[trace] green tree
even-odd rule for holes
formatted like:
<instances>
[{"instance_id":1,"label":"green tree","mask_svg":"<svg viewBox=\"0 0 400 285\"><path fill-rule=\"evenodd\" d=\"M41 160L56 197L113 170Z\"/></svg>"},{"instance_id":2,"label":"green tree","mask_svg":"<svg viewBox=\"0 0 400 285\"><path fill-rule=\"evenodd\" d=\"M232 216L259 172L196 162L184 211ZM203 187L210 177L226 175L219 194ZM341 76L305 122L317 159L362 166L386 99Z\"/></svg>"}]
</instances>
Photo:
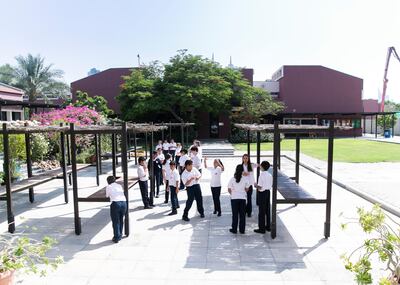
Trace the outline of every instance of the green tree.
<instances>
[{"instance_id":1,"label":"green tree","mask_svg":"<svg viewBox=\"0 0 400 285\"><path fill-rule=\"evenodd\" d=\"M394 126L397 122L397 120L398 116L395 114L393 119L392 120L392 115L388 115L384 116L382 115L378 116L378 126L384 129L384 128L389 129L392 127L393 121L392 121L394 118ZM385 101L385 112L400 112L400 104L392 101Z\"/></svg>"},{"instance_id":2,"label":"green tree","mask_svg":"<svg viewBox=\"0 0 400 285\"><path fill-rule=\"evenodd\" d=\"M120 101L123 118L127 120L139 120L154 119L156 115L165 115L180 121L188 120L196 122L196 113L200 111L215 114L223 112L230 114L233 105L241 106L245 100L259 99L261 95L259 90L251 86L238 70L222 67L217 63L197 55L186 54L186 50L181 50L166 64L162 65L158 62L154 62L147 66L133 70L132 74L126 77L120 95L116 98ZM262 98L271 98L265 93ZM163 119L168 119L164 116Z\"/></svg>"},{"instance_id":3,"label":"green tree","mask_svg":"<svg viewBox=\"0 0 400 285\"><path fill-rule=\"evenodd\" d=\"M99 96L95 96L91 97L87 92L83 92L78 90L76 93L76 99L74 103L70 100L65 101L65 105L67 105L72 104L72 105L77 107L86 106L91 109L93 109L102 114L105 116L108 116L113 114L112 110L108 108L107 101L104 97Z\"/></svg>"},{"instance_id":4,"label":"green tree","mask_svg":"<svg viewBox=\"0 0 400 285\"><path fill-rule=\"evenodd\" d=\"M9 64L5 64L5 65L0 66L0 82L3 83L10 85L14 85L15 84L14 73L14 69Z\"/></svg>"},{"instance_id":5,"label":"green tree","mask_svg":"<svg viewBox=\"0 0 400 285\"><path fill-rule=\"evenodd\" d=\"M52 68L52 64L48 65L45 64L45 59L39 55L35 56L28 54L26 57L22 56L16 56L17 65L14 69L13 75L15 80L15 86L23 89L28 97L30 102L33 102L40 96L46 99L49 95L64 98L66 98L69 93L69 86L63 82L58 80L63 77L63 72L60 70Z\"/></svg>"}]
</instances>

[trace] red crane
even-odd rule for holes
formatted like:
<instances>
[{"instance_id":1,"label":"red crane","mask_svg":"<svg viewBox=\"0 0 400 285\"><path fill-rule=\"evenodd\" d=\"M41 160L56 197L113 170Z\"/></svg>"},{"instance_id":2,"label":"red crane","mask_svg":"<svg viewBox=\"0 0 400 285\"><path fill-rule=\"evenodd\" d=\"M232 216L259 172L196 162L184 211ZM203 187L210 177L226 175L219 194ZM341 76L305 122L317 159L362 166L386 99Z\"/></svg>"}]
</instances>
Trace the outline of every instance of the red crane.
<instances>
[{"instance_id":1,"label":"red crane","mask_svg":"<svg viewBox=\"0 0 400 285\"><path fill-rule=\"evenodd\" d=\"M381 101L380 110L382 112L384 112L385 100L386 91L387 87L388 79L387 77L390 59L392 54L400 63L400 57L397 53L394 47L389 47L388 50L387 55L385 68L384 73L383 84L383 88Z\"/></svg>"}]
</instances>

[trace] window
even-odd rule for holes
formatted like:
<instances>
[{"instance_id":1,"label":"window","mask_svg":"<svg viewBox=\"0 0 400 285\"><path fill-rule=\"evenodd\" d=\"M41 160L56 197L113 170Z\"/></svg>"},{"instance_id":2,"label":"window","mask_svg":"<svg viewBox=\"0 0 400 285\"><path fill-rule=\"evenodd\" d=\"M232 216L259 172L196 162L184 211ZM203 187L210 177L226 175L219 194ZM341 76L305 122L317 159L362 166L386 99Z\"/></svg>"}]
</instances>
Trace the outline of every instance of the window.
<instances>
[{"instance_id":1,"label":"window","mask_svg":"<svg viewBox=\"0 0 400 285\"><path fill-rule=\"evenodd\" d=\"M12 112L12 119L13 121L17 120L21 120L21 112Z\"/></svg>"},{"instance_id":2,"label":"window","mask_svg":"<svg viewBox=\"0 0 400 285\"><path fill-rule=\"evenodd\" d=\"M2 111L1 114L1 120L3 121L7 121L7 112L6 111Z\"/></svg>"}]
</instances>

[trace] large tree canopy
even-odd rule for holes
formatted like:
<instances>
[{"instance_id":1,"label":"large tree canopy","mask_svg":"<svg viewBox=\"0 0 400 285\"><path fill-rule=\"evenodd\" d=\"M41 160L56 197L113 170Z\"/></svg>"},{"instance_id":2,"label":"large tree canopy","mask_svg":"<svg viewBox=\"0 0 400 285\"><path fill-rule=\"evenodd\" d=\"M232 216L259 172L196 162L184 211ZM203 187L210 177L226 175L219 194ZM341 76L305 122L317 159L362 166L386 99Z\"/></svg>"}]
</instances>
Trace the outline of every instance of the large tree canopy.
<instances>
[{"instance_id":1,"label":"large tree canopy","mask_svg":"<svg viewBox=\"0 0 400 285\"><path fill-rule=\"evenodd\" d=\"M230 114L233 106L242 106L243 111L258 110L255 114L259 117L265 114L275 113L279 104L273 101L271 97L263 90L250 86L248 81L244 78L239 70L223 67L217 63L197 55L188 54L184 51L180 51L177 55L171 58L169 63L162 65L158 62L154 62L149 65L133 70L132 75L125 77L121 93L118 97L121 107L123 118L127 120L155 120L155 114L166 120L173 118L180 121L187 120L196 120L196 113L200 111L215 114L223 112ZM271 105L260 104L260 100L265 100ZM250 119L254 120L254 116Z\"/></svg>"}]
</instances>

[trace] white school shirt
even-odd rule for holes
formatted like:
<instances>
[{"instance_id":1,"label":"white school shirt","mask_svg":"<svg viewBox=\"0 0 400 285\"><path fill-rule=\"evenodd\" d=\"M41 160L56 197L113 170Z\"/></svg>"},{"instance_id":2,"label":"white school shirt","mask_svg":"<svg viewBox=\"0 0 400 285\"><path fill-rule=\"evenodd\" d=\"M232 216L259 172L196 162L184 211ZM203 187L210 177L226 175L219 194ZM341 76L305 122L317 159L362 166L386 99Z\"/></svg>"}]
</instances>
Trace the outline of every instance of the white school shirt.
<instances>
[{"instance_id":1,"label":"white school shirt","mask_svg":"<svg viewBox=\"0 0 400 285\"><path fill-rule=\"evenodd\" d=\"M199 183L196 179L192 180L189 185L186 185L186 183L189 179L193 177L198 177L202 175L200 173L194 166L190 172L189 172L185 169L182 174L181 177L183 183L188 187L192 186Z\"/></svg>"},{"instance_id":2,"label":"white school shirt","mask_svg":"<svg viewBox=\"0 0 400 285\"><path fill-rule=\"evenodd\" d=\"M260 174L258 184L258 186L261 188L257 191L262 192L263 192L266 190L270 190L272 187L273 182L273 178L271 174L267 171L262 171Z\"/></svg>"},{"instance_id":3,"label":"white school shirt","mask_svg":"<svg viewBox=\"0 0 400 285\"><path fill-rule=\"evenodd\" d=\"M210 186L213 187L221 187L221 176L222 172L223 172L221 167L219 166L217 167L208 167L206 168L210 171L211 177Z\"/></svg>"},{"instance_id":4,"label":"white school shirt","mask_svg":"<svg viewBox=\"0 0 400 285\"><path fill-rule=\"evenodd\" d=\"M170 144L168 143L163 143L162 148L164 151L168 151L169 149Z\"/></svg>"},{"instance_id":5,"label":"white school shirt","mask_svg":"<svg viewBox=\"0 0 400 285\"><path fill-rule=\"evenodd\" d=\"M185 166L185 162L188 160L190 160L190 158L186 153L185 155L181 156L179 160L179 164L182 168L183 167Z\"/></svg>"},{"instance_id":6,"label":"white school shirt","mask_svg":"<svg viewBox=\"0 0 400 285\"><path fill-rule=\"evenodd\" d=\"M174 142L175 143L170 143L169 145L169 149L172 150L176 150L177 146L178 145Z\"/></svg>"},{"instance_id":7,"label":"white school shirt","mask_svg":"<svg viewBox=\"0 0 400 285\"><path fill-rule=\"evenodd\" d=\"M155 149L155 150L162 149L163 149L163 145L162 144L158 144Z\"/></svg>"},{"instance_id":8,"label":"white school shirt","mask_svg":"<svg viewBox=\"0 0 400 285\"><path fill-rule=\"evenodd\" d=\"M180 153L182 149L181 145L180 147L179 145L176 149L175 154L176 156L180 156Z\"/></svg>"},{"instance_id":9,"label":"white school shirt","mask_svg":"<svg viewBox=\"0 0 400 285\"><path fill-rule=\"evenodd\" d=\"M160 161L164 161L165 159L165 157L163 153L159 154L157 157Z\"/></svg>"},{"instance_id":10,"label":"white school shirt","mask_svg":"<svg viewBox=\"0 0 400 285\"><path fill-rule=\"evenodd\" d=\"M167 160L165 164L162 165L162 168L165 172L165 174L166 179L167 181L170 174L171 171L170 166L170 161L172 160L168 159L170 160Z\"/></svg>"},{"instance_id":11,"label":"white school shirt","mask_svg":"<svg viewBox=\"0 0 400 285\"><path fill-rule=\"evenodd\" d=\"M201 169L202 168L201 157L201 155L200 157L198 153L197 155L191 155L191 159L193 162L193 166L198 169Z\"/></svg>"},{"instance_id":12,"label":"white school shirt","mask_svg":"<svg viewBox=\"0 0 400 285\"><path fill-rule=\"evenodd\" d=\"M175 187L178 181L179 184L180 182L180 176L178 170L176 168L172 171L170 171L170 173L168 177L169 185Z\"/></svg>"},{"instance_id":13,"label":"white school shirt","mask_svg":"<svg viewBox=\"0 0 400 285\"><path fill-rule=\"evenodd\" d=\"M247 194L245 189L249 187L250 186L247 180L242 178L238 184L233 176L229 181L228 185L228 189L231 189L231 195L230 193L231 199L232 200L237 199L241 199L246 200L247 198Z\"/></svg>"},{"instance_id":14,"label":"white school shirt","mask_svg":"<svg viewBox=\"0 0 400 285\"><path fill-rule=\"evenodd\" d=\"M117 183L113 182L115 183L109 184L106 188L106 197L109 197L111 202L122 201L126 201L126 196L125 198L124 192L122 186Z\"/></svg>"},{"instance_id":15,"label":"white school shirt","mask_svg":"<svg viewBox=\"0 0 400 285\"><path fill-rule=\"evenodd\" d=\"M252 163L252 169L253 171L248 173L250 174L247 176L242 176L242 180L243 178L248 181L249 185L254 185L255 181L254 174L254 170L256 170L257 166L256 164ZM242 163L244 170L244 172L248 172L248 170L247 165L243 164Z\"/></svg>"},{"instance_id":16,"label":"white school shirt","mask_svg":"<svg viewBox=\"0 0 400 285\"><path fill-rule=\"evenodd\" d=\"M139 165L141 166L139 166L137 171L138 175L140 181L147 181L149 178L148 174L148 170L146 167L146 171L143 166Z\"/></svg>"}]
</instances>

